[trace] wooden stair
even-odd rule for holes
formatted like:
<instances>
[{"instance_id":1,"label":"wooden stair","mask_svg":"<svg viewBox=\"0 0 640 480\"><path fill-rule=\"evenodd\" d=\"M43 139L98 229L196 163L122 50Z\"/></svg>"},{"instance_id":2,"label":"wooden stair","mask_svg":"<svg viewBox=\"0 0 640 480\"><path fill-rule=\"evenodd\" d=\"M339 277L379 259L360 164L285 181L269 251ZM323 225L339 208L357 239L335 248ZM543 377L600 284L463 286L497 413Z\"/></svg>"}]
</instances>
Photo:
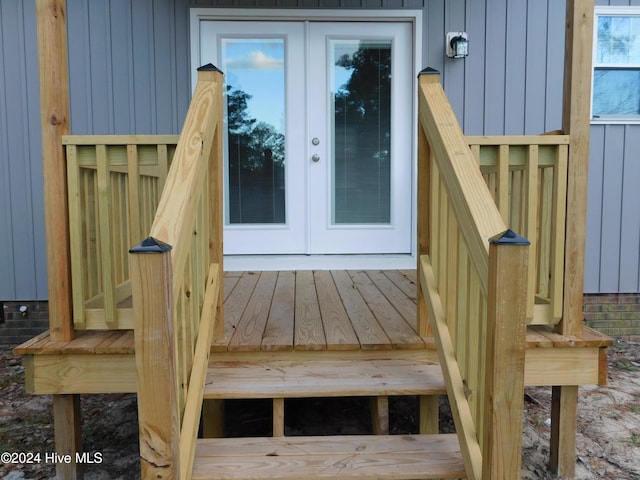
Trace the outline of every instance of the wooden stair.
<instances>
[{"instance_id":1,"label":"wooden stair","mask_svg":"<svg viewBox=\"0 0 640 480\"><path fill-rule=\"evenodd\" d=\"M431 403L437 426L437 398L447 392L440 366L429 361L385 358L365 359L360 358L324 360L282 360L210 361L203 396L207 400L273 398L274 437L257 438L205 438L197 441L192 478L200 480L337 479L423 479L466 478L460 447L456 435L452 434L316 436L284 436L284 399L322 397L373 397L372 406L384 404L389 396L413 395L436 400Z\"/></svg>"},{"instance_id":2,"label":"wooden stair","mask_svg":"<svg viewBox=\"0 0 640 480\"><path fill-rule=\"evenodd\" d=\"M227 480L266 479L279 480L352 479L419 479L466 478L456 434L441 435L357 436L295 437L224 439L207 439L199 441L196 447L196 458L192 476L192 480Z\"/></svg>"},{"instance_id":3,"label":"wooden stair","mask_svg":"<svg viewBox=\"0 0 640 480\"><path fill-rule=\"evenodd\" d=\"M410 395L446 395L445 385L440 365L428 361L389 359L320 360L302 360L298 361L276 360L260 362L244 361L210 362L205 384L204 399L213 399L300 398L329 397Z\"/></svg>"}]
</instances>

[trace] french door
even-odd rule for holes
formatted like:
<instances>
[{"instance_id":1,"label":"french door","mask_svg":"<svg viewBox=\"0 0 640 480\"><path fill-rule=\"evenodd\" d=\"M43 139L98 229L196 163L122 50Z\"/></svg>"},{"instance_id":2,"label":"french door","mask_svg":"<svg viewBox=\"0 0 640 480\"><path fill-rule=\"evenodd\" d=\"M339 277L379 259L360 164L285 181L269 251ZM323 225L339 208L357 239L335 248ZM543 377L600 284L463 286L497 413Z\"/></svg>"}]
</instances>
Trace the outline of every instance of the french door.
<instances>
[{"instance_id":1,"label":"french door","mask_svg":"<svg viewBox=\"0 0 640 480\"><path fill-rule=\"evenodd\" d=\"M200 25L200 64L212 61L225 73L226 104L225 177L225 254L352 254L409 253L411 249L413 52L412 25L407 22L207 21Z\"/></svg>"}]
</instances>

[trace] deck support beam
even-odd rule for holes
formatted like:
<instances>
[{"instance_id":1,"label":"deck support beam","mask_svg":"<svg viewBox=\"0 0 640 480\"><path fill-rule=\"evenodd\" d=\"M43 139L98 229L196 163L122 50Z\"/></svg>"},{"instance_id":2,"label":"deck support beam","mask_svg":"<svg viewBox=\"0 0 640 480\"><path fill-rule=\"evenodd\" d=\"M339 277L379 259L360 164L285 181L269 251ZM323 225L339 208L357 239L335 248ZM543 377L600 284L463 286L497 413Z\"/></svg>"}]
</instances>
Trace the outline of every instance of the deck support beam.
<instances>
[{"instance_id":1,"label":"deck support beam","mask_svg":"<svg viewBox=\"0 0 640 480\"><path fill-rule=\"evenodd\" d=\"M562 125L564 133L570 135L567 195L563 313L563 317L557 328L558 333L569 336L578 334L582 330L587 196L589 152L593 25L595 4L594 0L567 0L566 13L565 52ZM561 477L571 477L575 474L577 394L578 386L553 387L550 469Z\"/></svg>"},{"instance_id":2,"label":"deck support beam","mask_svg":"<svg viewBox=\"0 0 640 480\"><path fill-rule=\"evenodd\" d=\"M70 118L66 23L66 0L36 0L36 15L40 88L40 103L44 189L44 202L48 283L48 296L51 338L57 341L71 341L74 337L72 318L70 248L67 201L66 164L61 138L70 131ZM74 479L82 478L82 471L75 463L76 452L82 451L81 430L80 397L76 395L53 395L53 408L56 451L62 455L71 455L75 462L67 464L59 463L56 467L57 478Z\"/></svg>"}]
</instances>

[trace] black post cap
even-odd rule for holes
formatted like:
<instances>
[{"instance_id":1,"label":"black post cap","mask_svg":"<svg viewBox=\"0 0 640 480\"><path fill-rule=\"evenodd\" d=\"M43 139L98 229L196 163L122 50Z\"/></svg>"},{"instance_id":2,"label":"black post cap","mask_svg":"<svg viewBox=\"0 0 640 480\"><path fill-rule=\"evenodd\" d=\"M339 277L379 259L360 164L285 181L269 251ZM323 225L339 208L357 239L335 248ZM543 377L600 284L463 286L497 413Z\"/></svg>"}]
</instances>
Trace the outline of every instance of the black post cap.
<instances>
[{"instance_id":1,"label":"black post cap","mask_svg":"<svg viewBox=\"0 0 640 480\"><path fill-rule=\"evenodd\" d=\"M211 63L209 63L207 64L202 66L198 68L197 67L197 71L211 71L223 73L221 70Z\"/></svg>"},{"instance_id":2,"label":"black post cap","mask_svg":"<svg viewBox=\"0 0 640 480\"><path fill-rule=\"evenodd\" d=\"M510 244L511 245L530 245L530 241L524 237L521 236L512 230L510 228L504 232L491 238L489 241L493 244L502 245Z\"/></svg>"},{"instance_id":3,"label":"black post cap","mask_svg":"<svg viewBox=\"0 0 640 480\"><path fill-rule=\"evenodd\" d=\"M431 67L427 67L425 68L419 72L418 76L424 75L439 74L441 73L437 70Z\"/></svg>"},{"instance_id":4,"label":"black post cap","mask_svg":"<svg viewBox=\"0 0 640 480\"><path fill-rule=\"evenodd\" d=\"M166 243L156 239L152 237L148 237L140 243L129 250L129 253L136 254L161 253L169 252L172 248L172 246Z\"/></svg>"}]
</instances>

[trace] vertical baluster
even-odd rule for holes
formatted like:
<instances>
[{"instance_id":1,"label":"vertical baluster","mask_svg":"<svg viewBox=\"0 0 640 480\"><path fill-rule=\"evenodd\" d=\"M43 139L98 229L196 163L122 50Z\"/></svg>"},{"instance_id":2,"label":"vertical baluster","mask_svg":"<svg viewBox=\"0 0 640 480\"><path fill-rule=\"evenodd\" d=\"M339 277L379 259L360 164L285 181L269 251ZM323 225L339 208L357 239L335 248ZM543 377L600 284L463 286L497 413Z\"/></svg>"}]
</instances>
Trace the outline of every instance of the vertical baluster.
<instances>
[{"instance_id":1,"label":"vertical baluster","mask_svg":"<svg viewBox=\"0 0 640 480\"><path fill-rule=\"evenodd\" d=\"M531 243L531 251L536 252L538 246L537 241L538 213L539 209L538 204L539 202L537 185L538 183L539 145L529 145L528 150L526 169L526 182L524 186L526 187L526 222L524 233ZM529 263L527 282L527 319L533 319L534 313L534 302L537 289L538 262L533 261ZM535 261L535 252L532 257Z\"/></svg>"},{"instance_id":2,"label":"vertical baluster","mask_svg":"<svg viewBox=\"0 0 640 480\"><path fill-rule=\"evenodd\" d=\"M509 218L509 191L510 149L510 145L500 145L499 148L496 170L497 194L496 205L497 205L503 219L507 222Z\"/></svg>"},{"instance_id":3,"label":"vertical baluster","mask_svg":"<svg viewBox=\"0 0 640 480\"><path fill-rule=\"evenodd\" d=\"M418 127L418 164L417 221L417 267L419 272L421 255L431 255L431 223L433 207L431 193L432 175L432 162L430 149L426 135L422 127ZM424 297L421 286L421 275L417 274L417 320L418 334L423 337L432 336L433 334L427 315L428 315Z\"/></svg>"},{"instance_id":4,"label":"vertical baluster","mask_svg":"<svg viewBox=\"0 0 640 480\"><path fill-rule=\"evenodd\" d=\"M553 204L555 207L553 211L551 234L552 241L551 252L552 263L551 264L551 277L550 288L552 304L552 311L554 323L559 322L563 314L563 304L565 239L566 209L567 200L568 164L568 145L559 145L557 150L554 185L553 190Z\"/></svg>"},{"instance_id":5,"label":"vertical baluster","mask_svg":"<svg viewBox=\"0 0 640 480\"><path fill-rule=\"evenodd\" d=\"M457 275L458 269L458 252L459 232L456 217L450 202L448 209L449 209L447 227L447 256L442 261L446 266L447 276L446 281L445 306L447 319L454 346L457 344L458 329L457 328L457 299L459 294L458 289L458 279ZM460 335L467 333L463 330Z\"/></svg>"},{"instance_id":6,"label":"vertical baluster","mask_svg":"<svg viewBox=\"0 0 640 480\"><path fill-rule=\"evenodd\" d=\"M84 254L83 235L82 227L83 223L81 175L77 155L77 147L73 145L66 145L69 216L70 246L71 258L71 272L73 303L73 317L74 329L85 329L85 307L84 303L87 295L84 279L88 276L86 269L87 262Z\"/></svg>"},{"instance_id":7,"label":"vertical baluster","mask_svg":"<svg viewBox=\"0 0 640 480\"><path fill-rule=\"evenodd\" d=\"M117 314L115 306L115 276L113 258L112 228L111 197L110 166L109 168L106 145L97 145L96 149L98 196L99 224L99 234L101 246L101 254L100 261L102 268L102 277L104 301L104 312L107 326L112 329L117 328Z\"/></svg>"},{"instance_id":8,"label":"vertical baluster","mask_svg":"<svg viewBox=\"0 0 640 480\"><path fill-rule=\"evenodd\" d=\"M129 244L133 245L139 242L143 239L145 234L142 229L144 228L141 218L141 204L140 191L141 187L139 166L138 149L136 144L127 145L128 181L129 211L128 215L129 227Z\"/></svg>"}]
</instances>

